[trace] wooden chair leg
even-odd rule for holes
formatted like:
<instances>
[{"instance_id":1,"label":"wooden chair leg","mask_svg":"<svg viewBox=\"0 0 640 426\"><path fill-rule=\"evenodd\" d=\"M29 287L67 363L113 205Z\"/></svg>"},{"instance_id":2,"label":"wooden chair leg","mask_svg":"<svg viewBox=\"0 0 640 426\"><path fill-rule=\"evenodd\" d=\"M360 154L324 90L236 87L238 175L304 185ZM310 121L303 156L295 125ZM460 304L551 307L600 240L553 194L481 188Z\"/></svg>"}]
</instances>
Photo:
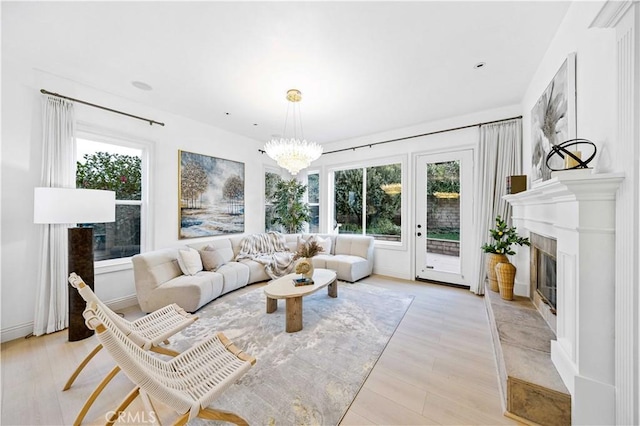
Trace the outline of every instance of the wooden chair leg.
<instances>
[{"instance_id":1,"label":"wooden chair leg","mask_svg":"<svg viewBox=\"0 0 640 426\"><path fill-rule=\"evenodd\" d=\"M186 412L186 413L179 416L177 420L173 423L173 426L183 426L187 423L189 416L189 411Z\"/></svg>"},{"instance_id":2,"label":"wooden chair leg","mask_svg":"<svg viewBox=\"0 0 640 426\"><path fill-rule=\"evenodd\" d=\"M180 353L171 349L159 346L152 346L150 350L157 353L174 357L178 356Z\"/></svg>"},{"instance_id":3,"label":"wooden chair leg","mask_svg":"<svg viewBox=\"0 0 640 426\"><path fill-rule=\"evenodd\" d=\"M106 426L112 426L118 418L120 413L122 413L133 401L139 395L140 389L137 385L125 398L113 412L107 421Z\"/></svg>"},{"instance_id":4,"label":"wooden chair leg","mask_svg":"<svg viewBox=\"0 0 640 426\"><path fill-rule=\"evenodd\" d=\"M222 410L213 409L206 407L208 408L201 409L197 416L209 420L217 420L229 422L233 423L239 426L248 426L248 423L241 417L234 413Z\"/></svg>"},{"instance_id":5,"label":"wooden chair leg","mask_svg":"<svg viewBox=\"0 0 640 426\"><path fill-rule=\"evenodd\" d=\"M79 374L91 359L102 349L102 345L98 344L85 358L78 366L66 383L63 389L64 392L69 389Z\"/></svg>"},{"instance_id":6,"label":"wooden chair leg","mask_svg":"<svg viewBox=\"0 0 640 426\"><path fill-rule=\"evenodd\" d=\"M78 414L73 424L77 426L81 425L82 421L95 400L107 385L120 370L120 366L115 366L108 374L98 385L87 399Z\"/></svg>"}]
</instances>

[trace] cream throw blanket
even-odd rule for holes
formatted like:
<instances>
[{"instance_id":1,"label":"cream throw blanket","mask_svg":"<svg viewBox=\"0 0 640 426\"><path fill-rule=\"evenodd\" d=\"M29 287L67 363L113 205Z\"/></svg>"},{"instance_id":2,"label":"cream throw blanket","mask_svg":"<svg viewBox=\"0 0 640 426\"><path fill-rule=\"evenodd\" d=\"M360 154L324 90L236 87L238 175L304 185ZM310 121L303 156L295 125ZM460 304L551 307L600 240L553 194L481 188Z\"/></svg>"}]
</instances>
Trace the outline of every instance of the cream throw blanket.
<instances>
[{"instance_id":1,"label":"cream throw blanket","mask_svg":"<svg viewBox=\"0 0 640 426\"><path fill-rule=\"evenodd\" d=\"M241 242L239 251L235 259L237 261L244 259L251 259L264 265L266 273L273 279L281 277L292 272L295 265L293 258L294 253L290 252L282 235L277 232L267 232L269 233L254 234L246 236Z\"/></svg>"}]
</instances>

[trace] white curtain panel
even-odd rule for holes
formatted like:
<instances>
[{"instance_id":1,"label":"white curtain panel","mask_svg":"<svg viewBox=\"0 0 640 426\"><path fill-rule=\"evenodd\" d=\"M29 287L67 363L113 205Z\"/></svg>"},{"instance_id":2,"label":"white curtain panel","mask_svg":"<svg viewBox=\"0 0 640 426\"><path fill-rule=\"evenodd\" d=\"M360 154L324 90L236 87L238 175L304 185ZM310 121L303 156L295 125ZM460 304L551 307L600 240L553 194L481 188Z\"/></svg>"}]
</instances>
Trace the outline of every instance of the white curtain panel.
<instances>
[{"instance_id":1,"label":"white curtain panel","mask_svg":"<svg viewBox=\"0 0 640 426\"><path fill-rule=\"evenodd\" d=\"M68 287L67 282L68 254L68 241L67 230L71 225L45 224L38 225L40 246L38 276L33 334L37 336L61 330L68 326ZM75 121L73 104L65 100L48 96L43 96L43 133L41 187L58 187L75 188Z\"/></svg>"},{"instance_id":2,"label":"white curtain panel","mask_svg":"<svg viewBox=\"0 0 640 426\"><path fill-rule=\"evenodd\" d=\"M480 248L485 242L490 242L489 230L494 226L496 216L500 215L509 221L511 216L511 207L502 197L506 192L506 177L513 175L520 175L522 168L522 126L521 119L516 119L503 122L484 125L480 127L480 141L475 183L476 187L477 207L475 211L476 239L479 243L476 251L477 255L476 263L477 267L476 279L471 283L471 291L480 295L484 294L484 286L486 275L484 264L484 254Z\"/></svg>"}]
</instances>

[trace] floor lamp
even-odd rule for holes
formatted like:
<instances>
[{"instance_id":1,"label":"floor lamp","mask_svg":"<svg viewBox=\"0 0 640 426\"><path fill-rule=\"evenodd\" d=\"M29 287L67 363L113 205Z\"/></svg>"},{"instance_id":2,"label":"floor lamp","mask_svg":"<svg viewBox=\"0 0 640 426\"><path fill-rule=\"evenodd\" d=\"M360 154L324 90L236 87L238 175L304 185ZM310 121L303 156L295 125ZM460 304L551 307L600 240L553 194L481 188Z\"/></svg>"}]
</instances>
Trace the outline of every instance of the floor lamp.
<instances>
[{"instance_id":1,"label":"floor lamp","mask_svg":"<svg viewBox=\"0 0 640 426\"><path fill-rule=\"evenodd\" d=\"M115 222L115 191L109 191L86 189L41 187L34 190L34 224L75 224ZM93 227L73 227L68 229L68 273L76 272L93 291L94 287ZM69 321L68 337L69 341L77 341L91 336L94 332L86 327L82 314L85 308L85 303L76 290L67 283L69 287L68 293L69 301Z\"/></svg>"}]
</instances>

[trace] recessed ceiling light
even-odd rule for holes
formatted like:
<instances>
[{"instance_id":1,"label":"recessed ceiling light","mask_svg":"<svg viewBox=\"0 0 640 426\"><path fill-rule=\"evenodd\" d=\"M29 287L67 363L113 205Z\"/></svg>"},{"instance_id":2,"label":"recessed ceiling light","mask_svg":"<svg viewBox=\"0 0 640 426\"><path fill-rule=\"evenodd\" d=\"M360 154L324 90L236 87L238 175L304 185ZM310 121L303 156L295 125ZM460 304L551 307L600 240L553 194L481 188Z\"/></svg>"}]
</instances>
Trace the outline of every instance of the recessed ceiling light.
<instances>
[{"instance_id":1,"label":"recessed ceiling light","mask_svg":"<svg viewBox=\"0 0 640 426\"><path fill-rule=\"evenodd\" d=\"M131 84L135 87L141 90L147 91L151 91L153 87L148 84L140 81L133 81Z\"/></svg>"},{"instance_id":2,"label":"recessed ceiling light","mask_svg":"<svg viewBox=\"0 0 640 426\"><path fill-rule=\"evenodd\" d=\"M486 67L486 63L484 62L479 62L474 65L475 70L476 69L479 69L484 67L485 65Z\"/></svg>"}]
</instances>

